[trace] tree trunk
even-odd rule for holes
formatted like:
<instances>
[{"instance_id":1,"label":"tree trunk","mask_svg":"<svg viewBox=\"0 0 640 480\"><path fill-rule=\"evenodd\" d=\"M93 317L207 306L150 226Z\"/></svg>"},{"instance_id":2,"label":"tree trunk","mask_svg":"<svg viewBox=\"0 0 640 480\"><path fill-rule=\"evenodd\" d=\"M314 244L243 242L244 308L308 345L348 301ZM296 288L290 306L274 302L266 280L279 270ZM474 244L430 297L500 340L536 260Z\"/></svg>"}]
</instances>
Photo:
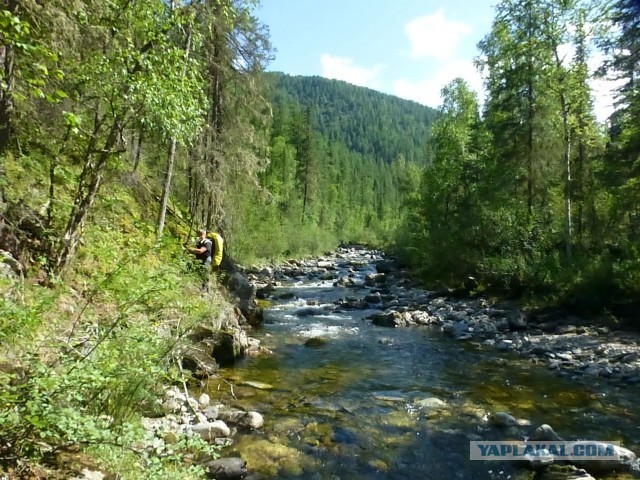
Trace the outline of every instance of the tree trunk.
<instances>
[{"instance_id":1,"label":"tree trunk","mask_svg":"<svg viewBox=\"0 0 640 480\"><path fill-rule=\"evenodd\" d=\"M564 153L565 175L565 249L567 258L570 259L572 254L572 220L571 209L572 205L571 198L572 193L571 188L571 143L568 118L568 114L566 100L563 94L561 94L562 113L563 117L564 139Z\"/></svg>"},{"instance_id":2,"label":"tree trunk","mask_svg":"<svg viewBox=\"0 0 640 480\"><path fill-rule=\"evenodd\" d=\"M166 215L166 211L170 193L173 170L177 146L177 142L175 138L172 137L168 155L167 167L162 196L158 220L157 240L159 241L162 236L164 228ZM191 30L188 29L185 48L185 60L189 58L191 46ZM187 71L186 63L182 73L183 79L186 75ZM175 4L172 0L171 6L173 11Z\"/></svg>"},{"instance_id":3,"label":"tree trunk","mask_svg":"<svg viewBox=\"0 0 640 480\"><path fill-rule=\"evenodd\" d=\"M57 274L61 274L75 254L79 242L81 238L82 230L88 214L95 201L96 196L103 178L104 171L118 139L118 124L114 122L105 141L104 147L100 151L97 160L94 165L91 143L85 154L85 161L79 182L72 209L53 271Z\"/></svg>"},{"instance_id":4,"label":"tree trunk","mask_svg":"<svg viewBox=\"0 0 640 480\"><path fill-rule=\"evenodd\" d=\"M133 157L134 163L132 173L136 173L139 167L140 157L141 157L142 145L144 137L144 130L141 129L136 142Z\"/></svg>"},{"instance_id":5,"label":"tree trunk","mask_svg":"<svg viewBox=\"0 0 640 480\"><path fill-rule=\"evenodd\" d=\"M565 169L565 186L564 190L565 216L564 222L565 224L565 251L567 259L570 259L572 254L572 232L571 197L572 193L571 188L571 143L569 119L569 110L565 93L566 83L566 79L564 76L558 80L559 94L563 124L563 161ZM556 68L560 71L562 70L562 62L560 58L557 46L554 46L554 52L556 64Z\"/></svg>"},{"instance_id":6,"label":"tree trunk","mask_svg":"<svg viewBox=\"0 0 640 480\"><path fill-rule=\"evenodd\" d=\"M0 155L4 154L7 150L9 146L11 138L14 112L14 102L13 93L15 86L15 51L13 45L0 45L0 63L2 67L2 79L5 84L5 88L0 89ZM17 13L19 2L18 0L3 0L3 5L13 16Z\"/></svg>"},{"instance_id":7,"label":"tree trunk","mask_svg":"<svg viewBox=\"0 0 640 480\"><path fill-rule=\"evenodd\" d=\"M164 182L158 221L157 241L159 241L162 236L165 222L166 212L170 191L173 170L177 145L176 139L172 139L169 149L167 165L167 169Z\"/></svg>"}]
</instances>

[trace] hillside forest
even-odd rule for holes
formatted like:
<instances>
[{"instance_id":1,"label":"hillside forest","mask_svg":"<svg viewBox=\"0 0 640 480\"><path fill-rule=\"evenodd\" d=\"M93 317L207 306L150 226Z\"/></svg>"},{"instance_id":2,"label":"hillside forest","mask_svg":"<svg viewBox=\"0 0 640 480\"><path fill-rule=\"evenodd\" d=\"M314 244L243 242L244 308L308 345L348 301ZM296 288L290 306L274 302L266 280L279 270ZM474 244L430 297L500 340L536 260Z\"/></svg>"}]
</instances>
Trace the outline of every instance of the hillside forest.
<instances>
[{"instance_id":1,"label":"hillside forest","mask_svg":"<svg viewBox=\"0 0 640 480\"><path fill-rule=\"evenodd\" d=\"M0 318L0 471L22 479L50 475L51 461L73 461L97 464L131 478L202 478L196 463L185 467L184 455L215 455L213 447L194 440L177 442L168 456L132 448L143 434L137 420L164 384L189 381L176 353L194 328L233 310L222 292L203 298L182 243L192 241L198 228L205 227L224 235L227 258L243 265L301 257L330 250L342 242L360 242L384 248L421 274L425 286L520 298L533 302L567 303L587 311L617 314L637 305L640 281L640 89L640 7L635 0L501 0L490 31L478 46L477 66L486 81L482 99L460 78L443 88L438 110L340 81L265 72L274 54L267 27L254 16L256 0L3 0L0 10L0 247L2 258ZM611 77L619 81L615 112L605 124L595 120L590 80Z\"/></svg>"}]
</instances>

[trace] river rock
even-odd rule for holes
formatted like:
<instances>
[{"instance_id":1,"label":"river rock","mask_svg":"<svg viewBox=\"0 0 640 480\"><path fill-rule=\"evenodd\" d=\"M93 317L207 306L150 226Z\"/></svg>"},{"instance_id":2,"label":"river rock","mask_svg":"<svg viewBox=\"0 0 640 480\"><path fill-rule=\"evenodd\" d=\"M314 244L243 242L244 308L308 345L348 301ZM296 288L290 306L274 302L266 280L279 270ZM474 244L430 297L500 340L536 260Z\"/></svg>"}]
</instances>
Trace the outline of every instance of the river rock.
<instances>
[{"instance_id":1,"label":"river rock","mask_svg":"<svg viewBox=\"0 0 640 480\"><path fill-rule=\"evenodd\" d=\"M331 270L335 269L335 265L333 262L324 260L321 260L317 261L317 266L318 268L331 269Z\"/></svg>"},{"instance_id":2,"label":"river rock","mask_svg":"<svg viewBox=\"0 0 640 480\"><path fill-rule=\"evenodd\" d=\"M210 402L210 397L208 394L204 393L198 397L198 403L201 407L205 407L209 406Z\"/></svg>"},{"instance_id":3,"label":"river rock","mask_svg":"<svg viewBox=\"0 0 640 480\"><path fill-rule=\"evenodd\" d=\"M322 308L318 307L307 307L299 309L295 312L296 316L300 317L315 316L321 315L325 313L326 313Z\"/></svg>"},{"instance_id":4,"label":"river rock","mask_svg":"<svg viewBox=\"0 0 640 480\"><path fill-rule=\"evenodd\" d=\"M371 304L376 303L380 303L381 301L381 296L379 292L378 292L368 294L364 297L364 301Z\"/></svg>"},{"instance_id":5,"label":"river rock","mask_svg":"<svg viewBox=\"0 0 640 480\"><path fill-rule=\"evenodd\" d=\"M425 412L430 412L436 410L441 410L447 407L447 403L439 398L433 397L429 397L427 398L418 400L414 402L415 407L427 411Z\"/></svg>"},{"instance_id":6,"label":"river rock","mask_svg":"<svg viewBox=\"0 0 640 480\"><path fill-rule=\"evenodd\" d=\"M536 478L540 480L595 480L588 472L571 465L553 465L543 470Z\"/></svg>"},{"instance_id":7,"label":"river rock","mask_svg":"<svg viewBox=\"0 0 640 480\"><path fill-rule=\"evenodd\" d=\"M327 344L327 339L320 337L312 337L307 340L304 344L306 347L319 347L323 346Z\"/></svg>"},{"instance_id":8,"label":"river rock","mask_svg":"<svg viewBox=\"0 0 640 480\"><path fill-rule=\"evenodd\" d=\"M601 473L615 471L633 471L640 474L640 468L636 454L630 450L619 446L603 442L585 441L576 441L567 444L566 451L572 452L577 447L595 446L598 450L611 452L617 458L613 459L605 459L605 457L601 460L597 459L585 461L573 460L570 462L579 467L585 468L590 472L596 472Z\"/></svg>"},{"instance_id":9,"label":"river rock","mask_svg":"<svg viewBox=\"0 0 640 480\"><path fill-rule=\"evenodd\" d=\"M538 441L560 441L563 439L558 436L551 426L547 424L543 424L536 428L536 429L531 436L531 440Z\"/></svg>"},{"instance_id":10,"label":"river rock","mask_svg":"<svg viewBox=\"0 0 640 480\"><path fill-rule=\"evenodd\" d=\"M18 275L20 275L23 273L24 269L22 265L10 252L0 249L0 265L8 267L7 271L3 269L4 273L3 277L10 278L14 278Z\"/></svg>"},{"instance_id":11,"label":"river rock","mask_svg":"<svg viewBox=\"0 0 640 480\"><path fill-rule=\"evenodd\" d=\"M289 300L295 298L295 294L292 292L286 292L281 294L276 298L283 300Z\"/></svg>"},{"instance_id":12,"label":"river rock","mask_svg":"<svg viewBox=\"0 0 640 480\"><path fill-rule=\"evenodd\" d=\"M378 273L390 274L394 267L394 262L386 260L384 260L376 263L376 269L377 273Z\"/></svg>"},{"instance_id":13,"label":"river rock","mask_svg":"<svg viewBox=\"0 0 640 480\"><path fill-rule=\"evenodd\" d=\"M241 479L245 477L247 473L247 469L246 462L242 459L238 457L231 457L227 458L222 458L206 463L204 466L208 478L219 480L232 480Z\"/></svg>"},{"instance_id":14,"label":"river rock","mask_svg":"<svg viewBox=\"0 0 640 480\"><path fill-rule=\"evenodd\" d=\"M490 417L490 423L495 426L502 428L514 427L520 425L517 419L509 414L505 412L495 412Z\"/></svg>"},{"instance_id":15,"label":"river rock","mask_svg":"<svg viewBox=\"0 0 640 480\"><path fill-rule=\"evenodd\" d=\"M216 332L215 336L211 339L212 351L212 355L220 365L226 366L231 365L238 359L243 357L248 345L248 339L245 331L239 328L229 328L228 330Z\"/></svg>"},{"instance_id":16,"label":"river rock","mask_svg":"<svg viewBox=\"0 0 640 480\"><path fill-rule=\"evenodd\" d=\"M400 312L393 311L388 313L381 313L370 317L374 325L393 328L406 325L406 321Z\"/></svg>"},{"instance_id":17,"label":"river rock","mask_svg":"<svg viewBox=\"0 0 640 480\"><path fill-rule=\"evenodd\" d=\"M102 480L106 477L104 473L97 471L89 470L88 468L85 468L80 472L80 476L74 477L70 480Z\"/></svg>"},{"instance_id":18,"label":"river rock","mask_svg":"<svg viewBox=\"0 0 640 480\"><path fill-rule=\"evenodd\" d=\"M342 276L344 277L340 277L334 285L335 286L339 286L352 287L356 286L356 283L352 276Z\"/></svg>"},{"instance_id":19,"label":"river rock","mask_svg":"<svg viewBox=\"0 0 640 480\"><path fill-rule=\"evenodd\" d=\"M270 283L256 289L256 297L260 299L265 299L270 296L269 295L275 291L275 286Z\"/></svg>"},{"instance_id":20,"label":"river rock","mask_svg":"<svg viewBox=\"0 0 640 480\"><path fill-rule=\"evenodd\" d=\"M228 424L251 429L259 429L263 427L264 423L264 418L260 413L253 411L246 412L241 410L233 409L224 409L220 411L218 418Z\"/></svg>"},{"instance_id":21,"label":"river rock","mask_svg":"<svg viewBox=\"0 0 640 480\"><path fill-rule=\"evenodd\" d=\"M527 320L525 315L520 311L517 310L510 312L510 313L507 319L508 324L511 331L519 331L527 329Z\"/></svg>"},{"instance_id":22,"label":"river rock","mask_svg":"<svg viewBox=\"0 0 640 480\"><path fill-rule=\"evenodd\" d=\"M206 342L200 342L199 344L193 345L187 347L182 354L182 363L185 368L193 372L194 376L199 377L206 377L211 376L218 372L219 367L215 360L211 355L211 346Z\"/></svg>"},{"instance_id":23,"label":"river rock","mask_svg":"<svg viewBox=\"0 0 640 480\"><path fill-rule=\"evenodd\" d=\"M212 421L218 419L219 413L219 407L217 406L210 405L204 409L202 413L206 418L207 420Z\"/></svg>"},{"instance_id":24,"label":"river rock","mask_svg":"<svg viewBox=\"0 0 640 480\"><path fill-rule=\"evenodd\" d=\"M339 278L338 272L328 271L327 272L323 272L319 274L318 279L323 281L327 281L332 280Z\"/></svg>"},{"instance_id":25,"label":"river rock","mask_svg":"<svg viewBox=\"0 0 640 480\"><path fill-rule=\"evenodd\" d=\"M456 338L460 337L460 336L469 332L469 326L464 323L457 323L447 322L441 326L443 333L449 336Z\"/></svg>"},{"instance_id":26,"label":"river rock","mask_svg":"<svg viewBox=\"0 0 640 480\"><path fill-rule=\"evenodd\" d=\"M626 354L622 357L620 361L623 363L630 363L640 359L640 352L635 352L627 354Z\"/></svg>"},{"instance_id":27,"label":"river rock","mask_svg":"<svg viewBox=\"0 0 640 480\"><path fill-rule=\"evenodd\" d=\"M226 424L226 423L220 420L216 420L208 423L199 423L191 427L192 431L206 441L211 441L219 437L229 437L231 434L231 430Z\"/></svg>"},{"instance_id":28,"label":"river rock","mask_svg":"<svg viewBox=\"0 0 640 480\"><path fill-rule=\"evenodd\" d=\"M264 390L270 390L274 388L272 385L265 383L257 381L253 381L247 380L248 381L243 381L239 384L249 386L257 389Z\"/></svg>"},{"instance_id":29,"label":"river rock","mask_svg":"<svg viewBox=\"0 0 640 480\"><path fill-rule=\"evenodd\" d=\"M258 412L253 411L249 411L243 419L242 425L251 429L261 429L264 425L264 417Z\"/></svg>"},{"instance_id":30,"label":"river rock","mask_svg":"<svg viewBox=\"0 0 640 480\"><path fill-rule=\"evenodd\" d=\"M262 322L262 309L256 302L256 288L241 272L228 272L225 278L225 282L228 290L231 294L235 296L235 302L238 306L242 314L248 321L252 325L260 325Z\"/></svg>"},{"instance_id":31,"label":"river rock","mask_svg":"<svg viewBox=\"0 0 640 480\"><path fill-rule=\"evenodd\" d=\"M545 469L547 467L554 465L555 459L553 455L548 449L540 448L535 451L535 453L529 453L524 457L528 462L529 467L535 470Z\"/></svg>"}]
</instances>

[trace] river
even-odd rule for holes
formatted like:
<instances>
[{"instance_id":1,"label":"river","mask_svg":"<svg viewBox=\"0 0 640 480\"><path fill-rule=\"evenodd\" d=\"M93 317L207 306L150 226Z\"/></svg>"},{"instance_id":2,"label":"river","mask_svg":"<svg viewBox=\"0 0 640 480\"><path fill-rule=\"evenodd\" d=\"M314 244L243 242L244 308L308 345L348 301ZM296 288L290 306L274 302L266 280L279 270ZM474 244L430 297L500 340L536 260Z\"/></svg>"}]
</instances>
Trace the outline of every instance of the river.
<instances>
[{"instance_id":1,"label":"river","mask_svg":"<svg viewBox=\"0 0 640 480\"><path fill-rule=\"evenodd\" d=\"M333 286L335 280L312 280L300 278L284 282L273 292L263 327L250 333L274 354L245 359L221 372L224 382L212 380L207 389L212 397L232 406L261 412L266 420L262 431L236 436L230 452L244 458L255 478L310 479L533 479L535 473L520 462L469 461L469 441L525 438L538 424L550 424L562 438L616 441L638 452L638 387L625 388L598 381L580 383L523 359L512 352L503 352L477 343L463 342L443 335L439 326L379 327L366 320L376 309L350 310L335 308L337 299L361 298L371 290ZM360 250L337 262L339 276L351 274L356 284L375 269L375 255ZM494 426L489 418L497 412L507 412L522 423L507 429ZM613 474L605 478L631 478L621 474Z\"/></svg>"}]
</instances>

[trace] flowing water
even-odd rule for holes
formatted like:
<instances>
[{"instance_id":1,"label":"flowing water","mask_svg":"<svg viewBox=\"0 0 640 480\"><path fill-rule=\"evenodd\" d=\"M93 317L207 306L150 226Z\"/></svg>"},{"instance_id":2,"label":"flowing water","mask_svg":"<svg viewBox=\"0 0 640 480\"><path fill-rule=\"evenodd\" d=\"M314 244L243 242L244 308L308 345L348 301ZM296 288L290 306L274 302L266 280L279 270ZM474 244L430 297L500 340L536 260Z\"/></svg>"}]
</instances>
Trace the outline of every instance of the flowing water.
<instances>
[{"instance_id":1,"label":"flowing water","mask_svg":"<svg viewBox=\"0 0 640 480\"><path fill-rule=\"evenodd\" d=\"M335 311L333 301L350 296L363 296L366 291L334 287L332 281L310 283L301 281L282 286L275 294L294 293L294 299L277 301L266 311L264 327L250 334L275 353L271 355L246 359L221 373L227 382L211 382L207 388L212 397L240 408L262 412L266 422L262 431L236 437L229 453L241 455L258 478L315 479L517 479L533 478L534 473L517 462L506 463L469 461L469 441L517 439L544 422L551 425L561 437L616 441L638 452L638 391L594 383L586 385L558 376L511 353L499 352L494 348L476 346L444 337L438 327L383 328L364 319L371 311ZM529 420L533 426L506 432L490 425L486 415L504 410L517 418ZM371 264L357 273L361 276L374 270ZM309 339L315 339L314 347L305 345ZM418 401L428 399L422 408Z\"/></svg>"}]
</instances>

